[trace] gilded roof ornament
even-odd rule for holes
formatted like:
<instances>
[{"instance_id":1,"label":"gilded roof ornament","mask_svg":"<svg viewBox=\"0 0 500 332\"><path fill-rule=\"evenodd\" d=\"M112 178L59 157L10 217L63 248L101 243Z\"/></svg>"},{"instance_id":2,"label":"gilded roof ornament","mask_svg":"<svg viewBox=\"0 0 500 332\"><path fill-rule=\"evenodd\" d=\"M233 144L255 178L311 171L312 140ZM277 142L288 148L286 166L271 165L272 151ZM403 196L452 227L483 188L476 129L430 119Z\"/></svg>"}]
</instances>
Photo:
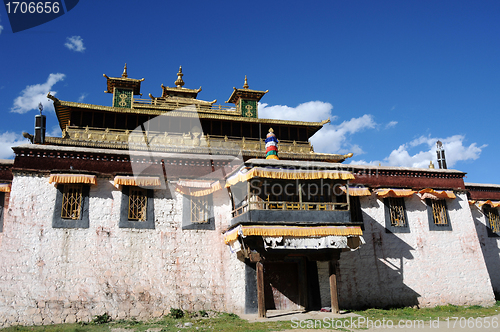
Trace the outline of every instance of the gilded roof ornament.
<instances>
[{"instance_id":1,"label":"gilded roof ornament","mask_svg":"<svg viewBox=\"0 0 500 332\"><path fill-rule=\"evenodd\" d=\"M245 79L243 87L244 89L248 89L249 87L247 80L247 76L245 74Z\"/></svg>"},{"instance_id":2,"label":"gilded roof ornament","mask_svg":"<svg viewBox=\"0 0 500 332\"><path fill-rule=\"evenodd\" d=\"M182 88L184 85L185 84L182 78L183 75L182 70L182 66L179 67L179 72L177 74L178 78L177 79L174 83L178 88Z\"/></svg>"},{"instance_id":3,"label":"gilded roof ornament","mask_svg":"<svg viewBox=\"0 0 500 332\"><path fill-rule=\"evenodd\" d=\"M122 74L122 78L126 78L128 77L127 70L127 64L125 63L124 69Z\"/></svg>"}]
</instances>

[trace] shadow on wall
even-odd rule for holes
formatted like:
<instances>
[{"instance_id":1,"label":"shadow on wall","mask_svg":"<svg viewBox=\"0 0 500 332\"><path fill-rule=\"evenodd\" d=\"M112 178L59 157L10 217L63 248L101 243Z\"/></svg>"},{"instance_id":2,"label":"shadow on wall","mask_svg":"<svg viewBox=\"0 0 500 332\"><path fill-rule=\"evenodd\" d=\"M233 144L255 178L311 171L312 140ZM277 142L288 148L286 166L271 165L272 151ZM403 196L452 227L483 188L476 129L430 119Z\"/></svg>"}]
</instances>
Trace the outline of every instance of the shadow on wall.
<instances>
[{"instance_id":1,"label":"shadow on wall","mask_svg":"<svg viewBox=\"0 0 500 332\"><path fill-rule=\"evenodd\" d=\"M365 229L363 235L366 242L355 252L345 252L341 254L338 284L339 298L339 304L342 309L360 309L370 307L382 307L380 308L418 305L419 294L404 284L404 260L410 260L414 258L410 250L416 250L393 233L386 233L386 229L374 219L363 213Z\"/></svg>"},{"instance_id":2,"label":"shadow on wall","mask_svg":"<svg viewBox=\"0 0 500 332\"><path fill-rule=\"evenodd\" d=\"M500 250L499 245L500 241L500 237L495 234L489 235L487 224L488 222L482 211L475 206L471 206L471 211L474 223L479 240L481 249L492 285L496 300L500 300ZM482 222L483 219L485 223Z\"/></svg>"}]
</instances>

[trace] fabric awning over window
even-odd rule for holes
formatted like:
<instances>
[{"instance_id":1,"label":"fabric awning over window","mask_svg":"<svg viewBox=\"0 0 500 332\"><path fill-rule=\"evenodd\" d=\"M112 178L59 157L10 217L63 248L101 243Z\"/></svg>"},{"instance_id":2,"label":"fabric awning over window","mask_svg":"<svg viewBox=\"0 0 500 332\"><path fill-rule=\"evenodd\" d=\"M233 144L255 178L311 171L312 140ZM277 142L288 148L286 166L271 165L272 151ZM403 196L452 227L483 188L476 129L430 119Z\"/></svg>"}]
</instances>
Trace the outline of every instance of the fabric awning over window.
<instances>
[{"instance_id":1,"label":"fabric awning over window","mask_svg":"<svg viewBox=\"0 0 500 332\"><path fill-rule=\"evenodd\" d=\"M152 176L151 177L143 176L136 176L138 177L130 176L115 176L114 180L114 184L115 186L120 185L130 186L149 187L156 187L161 186L160 178Z\"/></svg>"},{"instance_id":2,"label":"fabric awning over window","mask_svg":"<svg viewBox=\"0 0 500 332\"><path fill-rule=\"evenodd\" d=\"M308 180L323 179L346 180L354 179L352 173L346 171L330 170L313 170L273 168L255 167L250 168L245 166L226 180L226 188L239 182L244 182L256 177L289 180Z\"/></svg>"},{"instance_id":3,"label":"fabric awning over window","mask_svg":"<svg viewBox=\"0 0 500 332\"><path fill-rule=\"evenodd\" d=\"M382 198L391 197L408 197L412 196L415 192L415 191L408 189L378 189L374 192L376 193L378 197Z\"/></svg>"},{"instance_id":4,"label":"fabric awning over window","mask_svg":"<svg viewBox=\"0 0 500 332\"><path fill-rule=\"evenodd\" d=\"M371 196L371 193L369 189L365 187L349 187L349 195L352 196ZM345 192L346 192L346 188L345 187L341 187L342 191Z\"/></svg>"},{"instance_id":5,"label":"fabric awning over window","mask_svg":"<svg viewBox=\"0 0 500 332\"><path fill-rule=\"evenodd\" d=\"M483 205L487 204L494 208L496 208L500 206L500 202L496 201L486 200L488 201L479 201L478 203L478 207L482 207Z\"/></svg>"},{"instance_id":6,"label":"fabric awning over window","mask_svg":"<svg viewBox=\"0 0 500 332\"><path fill-rule=\"evenodd\" d=\"M95 185L96 183L96 177L95 175L83 174L52 174L49 179L49 183L66 184L76 183L91 184Z\"/></svg>"},{"instance_id":7,"label":"fabric awning over window","mask_svg":"<svg viewBox=\"0 0 500 332\"><path fill-rule=\"evenodd\" d=\"M9 183L1 183L0 186L0 192L10 192L11 190L11 184Z\"/></svg>"},{"instance_id":8,"label":"fabric awning over window","mask_svg":"<svg viewBox=\"0 0 500 332\"><path fill-rule=\"evenodd\" d=\"M274 237L279 236L302 237L314 237L335 235L338 236L361 236L362 232L361 227L357 226L309 226L311 227L303 226L262 226L258 225L248 226L244 226L240 225L224 234L224 242L227 244L236 240L241 235L242 237L251 236L257 236Z\"/></svg>"},{"instance_id":9,"label":"fabric awning over window","mask_svg":"<svg viewBox=\"0 0 500 332\"><path fill-rule=\"evenodd\" d=\"M437 191L433 189L429 188L427 188L420 191L419 190L419 194L421 194L421 199L425 199L428 198L436 200L441 199L455 199L456 195L451 191Z\"/></svg>"},{"instance_id":10,"label":"fabric awning over window","mask_svg":"<svg viewBox=\"0 0 500 332\"><path fill-rule=\"evenodd\" d=\"M176 191L182 194L186 195L199 197L208 195L222 189L222 184L218 181L212 182L214 181L198 180L179 180L179 181L176 187Z\"/></svg>"}]
</instances>

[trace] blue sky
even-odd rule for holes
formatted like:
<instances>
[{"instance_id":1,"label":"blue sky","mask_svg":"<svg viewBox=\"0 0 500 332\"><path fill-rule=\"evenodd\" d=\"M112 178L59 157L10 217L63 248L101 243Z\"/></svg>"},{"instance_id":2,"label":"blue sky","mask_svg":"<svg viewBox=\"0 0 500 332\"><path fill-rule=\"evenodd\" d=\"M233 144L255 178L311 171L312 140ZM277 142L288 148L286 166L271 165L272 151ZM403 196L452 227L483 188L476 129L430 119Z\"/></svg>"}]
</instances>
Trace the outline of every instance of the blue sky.
<instances>
[{"instance_id":1,"label":"blue sky","mask_svg":"<svg viewBox=\"0 0 500 332\"><path fill-rule=\"evenodd\" d=\"M245 74L252 89L270 90L261 101L260 117L317 121L329 118L333 120L312 138L316 152L342 153L353 152L354 156L345 163L425 167L435 158L435 142L439 139L444 143L449 167L467 172L466 182L500 183L500 175L497 171L499 144L495 126L500 122L500 1L321 1L303 2L281 1L143 1L80 1L73 10L52 21L22 32L12 33L5 7L0 7L0 108L2 115L0 126L0 159L12 156L10 146L23 143L22 131L34 132L35 105L44 102L49 134L59 135L56 117L45 95L50 90L63 100L111 106L111 95L103 93L107 84L102 75L119 76L126 61L130 78L145 78L141 93L159 96L162 84L173 87L179 65L183 66L185 88L204 88L198 97L205 100L217 99L222 104L229 98L233 87L242 87Z\"/></svg>"}]
</instances>

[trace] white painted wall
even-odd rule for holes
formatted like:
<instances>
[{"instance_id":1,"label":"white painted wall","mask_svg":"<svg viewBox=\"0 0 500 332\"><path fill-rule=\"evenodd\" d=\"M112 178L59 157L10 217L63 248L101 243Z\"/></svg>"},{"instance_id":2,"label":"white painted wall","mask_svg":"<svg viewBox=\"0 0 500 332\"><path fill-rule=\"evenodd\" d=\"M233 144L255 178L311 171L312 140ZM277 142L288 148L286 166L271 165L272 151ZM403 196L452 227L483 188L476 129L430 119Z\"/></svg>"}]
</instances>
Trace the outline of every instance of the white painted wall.
<instances>
[{"instance_id":1,"label":"white painted wall","mask_svg":"<svg viewBox=\"0 0 500 332\"><path fill-rule=\"evenodd\" d=\"M141 319L160 316L169 312L171 307L194 311L208 309L221 311L244 312L244 266L229 251L222 238L222 230L229 225L230 207L227 192L222 190L214 194L216 230L181 230L182 220L182 195L172 190L173 199L166 197L166 191L155 190L155 230L143 230L118 228L120 212L121 191L113 186L111 178L98 178L98 184L90 188L90 227L86 229L52 229L52 218L56 194L55 185L49 184L47 176L16 175L13 181L10 203L4 219L4 231L0 235L0 325L23 324L43 324L91 320L93 316L107 312L114 318L137 317Z\"/></svg>"},{"instance_id":2,"label":"white painted wall","mask_svg":"<svg viewBox=\"0 0 500 332\"><path fill-rule=\"evenodd\" d=\"M494 295L465 193L456 193L457 199L446 201L453 231L429 231L426 203L416 195L405 199L410 233L385 233L384 202L374 195L361 199L361 203L365 228L363 236L366 242L356 252L342 252L339 267L339 297L341 308L355 308L372 306L381 307L400 305L416 305L423 307L451 304L460 305L490 305L494 303ZM326 285L328 269L326 263L320 263L318 269L323 283L321 290L323 306L329 306L329 289Z\"/></svg>"}]
</instances>

